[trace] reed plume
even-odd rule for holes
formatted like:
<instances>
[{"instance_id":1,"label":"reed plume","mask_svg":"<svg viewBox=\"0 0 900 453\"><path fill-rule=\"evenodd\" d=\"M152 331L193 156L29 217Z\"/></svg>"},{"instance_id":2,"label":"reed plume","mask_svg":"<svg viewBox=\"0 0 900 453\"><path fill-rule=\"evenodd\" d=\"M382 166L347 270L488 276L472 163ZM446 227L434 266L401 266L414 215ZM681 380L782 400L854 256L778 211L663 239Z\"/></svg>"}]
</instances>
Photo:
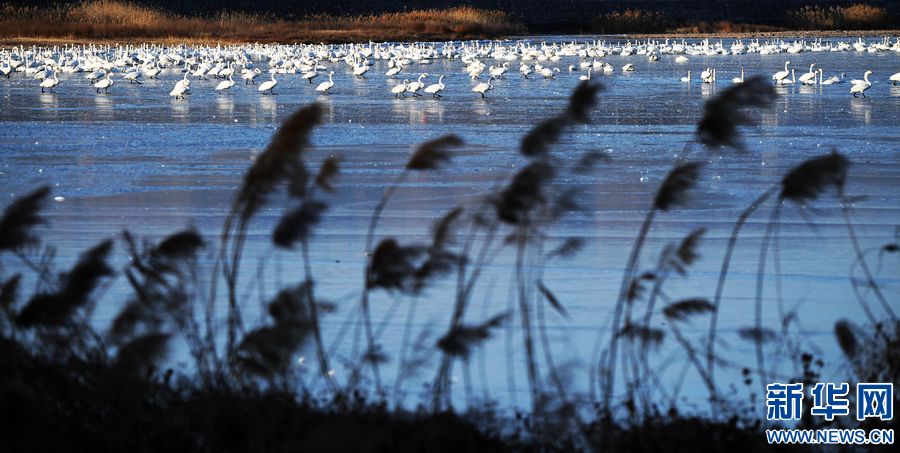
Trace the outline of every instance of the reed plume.
<instances>
[{"instance_id":1,"label":"reed plume","mask_svg":"<svg viewBox=\"0 0 900 453\"><path fill-rule=\"evenodd\" d=\"M112 275L113 271L106 262L113 245L112 240L106 240L84 253L70 271L63 275L59 289L55 292L38 294L34 295L18 315L17 324L24 328L38 326L60 326L70 321L76 310L82 307L88 302L88 298L104 277Z\"/></svg>"},{"instance_id":2,"label":"reed plume","mask_svg":"<svg viewBox=\"0 0 900 453\"><path fill-rule=\"evenodd\" d=\"M333 181L339 173L340 161L336 156L331 156L324 160L314 180L315 185L328 193L334 193Z\"/></svg>"},{"instance_id":3,"label":"reed plume","mask_svg":"<svg viewBox=\"0 0 900 453\"><path fill-rule=\"evenodd\" d=\"M755 327L751 328L740 328L737 332L741 338L756 344L761 344L775 341L778 337L777 333L772 329L761 327L762 328Z\"/></svg>"},{"instance_id":4,"label":"reed plume","mask_svg":"<svg viewBox=\"0 0 900 453\"><path fill-rule=\"evenodd\" d=\"M583 249L585 242L584 238L573 237L567 238L558 246L550 251L547 255L548 259L557 257L562 258L570 258Z\"/></svg>"},{"instance_id":5,"label":"reed plume","mask_svg":"<svg viewBox=\"0 0 900 453\"><path fill-rule=\"evenodd\" d=\"M842 196L848 168L850 163L844 156L834 150L829 154L809 159L789 171L782 180L779 198L800 203L804 203L818 198L827 188L834 187L837 191L839 196Z\"/></svg>"},{"instance_id":6,"label":"reed plume","mask_svg":"<svg viewBox=\"0 0 900 453\"><path fill-rule=\"evenodd\" d=\"M312 104L293 113L282 125L245 175L237 196L232 205L231 211L224 223L220 241L220 255L219 260L223 268L228 294L227 341L226 350L230 353L234 350L238 332L242 325L236 294L241 258L248 224L254 215L267 201L272 192L281 184L287 184L288 195L301 200L306 195L307 189L308 171L302 159L302 153L309 144L309 138L313 129L321 123L322 107L317 104ZM215 303L215 279L211 288L210 302ZM207 307L207 312L212 313L212 307Z\"/></svg>"},{"instance_id":7,"label":"reed plume","mask_svg":"<svg viewBox=\"0 0 900 453\"><path fill-rule=\"evenodd\" d=\"M849 360L852 360L856 357L859 345L857 338L854 332L853 326L849 321L842 319L835 323L834 329L834 333L838 343L842 351Z\"/></svg>"},{"instance_id":8,"label":"reed plume","mask_svg":"<svg viewBox=\"0 0 900 453\"><path fill-rule=\"evenodd\" d=\"M585 124L589 122L589 114L597 102L597 94L603 90L603 86L599 82L583 81L576 88L570 97L568 106L563 113L545 120L531 130L523 137L520 148L523 155L534 158L545 155L551 144L557 142L565 129L575 124Z\"/></svg>"},{"instance_id":9,"label":"reed plume","mask_svg":"<svg viewBox=\"0 0 900 453\"><path fill-rule=\"evenodd\" d=\"M494 201L494 205L497 216L501 221L511 224L518 224L524 221L529 212L533 210L535 206L545 200L543 190L545 183L554 177L556 170L552 165L544 161L534 161L515 174L508 186L500 193Z\"/></svg>"},{"instance_id":10,"label":"reed plume","mask_svg":"<svg viewBox=\"0 0 900 453\"><path fill-rule=\"evenodd\" d=\"M300 285L282 290L268 305L268 312L273 321L271 325L259 327L247 333L242 339L233 358L233 365L242 372L269 379L273 379L288 372L294 354L303 344L312 332L307 298L308 292L305 286L310 282L306 282Z\"/></svg>"},{"instance_id":11,"label":"reed plume","mask_svg":"<svg viewBox=\"0 0 900 453\"><path fill-rule=\"evenodd\" d=\"M450 149L462 146L464 143L462 139L455 135L447 135L433 140L422 143L416 149L408 161L406 167L407 170L423 171L438 169L442 165L450 160Z\"/></svg>"},{"instance_id":12,"label":"reed plume","mask_svg":"<svg viewBox=\"0 0 900 453\"><path fill-rule=\"evenodd\" d=\"M32 230L37 225L44 222L39 214L50 191L49 185L36 190L25 196L19 198L9 205L4 211L3 216L0 220L0 254L4 251L17 251L38 241Z\"/></svg>"},{"instance_id":13,"label":"reed plume","mask_svg":"<svg viewBox=\"0 0 900 453\"><path fill-rule=\"evenodd\" d=\"M658 347L663 341L665 336L663 330L656 328L632 323L624 326L617 333L616 337L623 337L640 344L643 349L654 348Z\"/></svg>"},{"instance_id":14,"label":"reed plume","mask_svg":"<svg viewBox=\"0 0 900 453\"><path fill-rule=\"evenodd\" d=\"M7 310L12 309L18 301L18 294L22 276L21 274L15 274L0 285L0 309Z\"/></svg>"},{"instance_id":15,"label":"reed plume","mask_svg":"<svg viewBox=\"0 0 900 453\"><path fill-rule=\"evenodd\" d=\"M771 106L777 98L777 93L762 76L755 76L738 85L729 88L706 103L704 107L704 114L698 125L696 133L700 142L711 148L729 147L739 150L745 149L738 130L739 125L749 125L754 123L744 110L756 107L763 108ZM711 381L714 381L715 351L719 309L724 289L725 280L730 266L732 253L737 241L738 236L746 220L773 194L774 190L769 190L756 199L740 215L732 230L723 260L712 304L714 309L710 318L710 325L707 342L706 373Z\"/></svg>"},{"instance_id":16,"label":"reed plume","mask_svg":"<svg viewBox=\"0 0 900 453\"><path fill-rule=\"evenodd\" d=\"M704 114L697 127L697 135L701 143L710 147L730 147L740 150L744 149L737 126L754 124L744 110L753 107L766 107L771 105L777 97L775 90L762 76L755 76L748 79L743 83L730 87L706 103L704 109Z\"/></svg>"},{"instance_id":17,"label":"reed plume","mask_svg":"<svg viewBox=\"0 0 900 453\"><path fill-rule=\"evenodd\" d=\"M193 258L199 250L206 245L200 233L193 229L187 230L175 233L167 237L156 246L151 253L151 259L158 261L163 260L167 261L189 259Z\"/></svg>"},{"instance_id":18,"label":"reed plume","mask_svg":"<svg viewBox=\"0 0 900 453\"><path fill-rule=\"evenodd\" d=\"M629 256L624 272L614 310L606 364L603 368L606 374L605 379L603 396L605 405L608 411L615 385L616 367L620 326L623 321L625 306L636 299L643 288L640 279L635 278L637 272L639 257L650 228L657 212L669 210L685 203L688 191L694 188L699 178L702 162L684 162L676 164L668 174L654 196L653 202L643 222ZM594 356L598 356L603 334L599 332L594 349Z\"/></svg>"},{"instance_id":19,"label":"reed plume","mask_svg":"<svg viewBox=\"0 0 900 453\"><path fill-rule=\"evenodd\" d=\"M655 195L653 208L663 211L667 211L685 203L687 192L695 186L699 178L701 168L703 164L700 162L687 162L676 165L668 174Z\"/></svg>"},{"instance_id":20,"label":"reed plume","mask_svg":"<svg viewBox=\"0 0 900 453\"><path fill-rule=\"evenodd\" d=\"M3 316L3 323L0 323L0 334L2 334L7 327L15 329L16 307L18 301L22 274L16 274L7 279L0 284L0 312Z\"/></svg>"},{"instance_id":21,"label":"reed plume","mask_svg":"<svg viewBox=\"0 0 900 453\"><path fill-rule=\"evenodd\" d=\"M160 332L152 332L137 337L119 347L113 363L115 367L142 375L146 375L148 371L152 369L154 365L165 358L169 341L171 334Z\"/></svg>"},{"instance_id":22,"label":"reed plume","mask_svg":"<svg viewBox=\"0 0 900 453\"><path fill-rule=\"evenodd\" d=\"M663 310L663 314L668 318L675 321L686 321L692 316L704 313L710 313L715 310L714 306L708 300L697 298L695 299L687 299L672 303Z\"/></svg>"},{"instance_id":23,"label":"reed plume","mask_svg":"<svg viewBox=\"0 0 900 453\"><path fill-rule=\"evenodd\" d=\"M266 148L257 158L254 164L246 173L235 203L235 208L242 220L246 221L266 202L267 198L280 182L293 181L291 195L300 198L305 194L305 184L296 183L307 178L307 170L301 159L302 153L309 144L309 138L313 129L321 123L322 107L316 103L299 110L285 120Z\"/></svg>"},{"instance_id":24,"label":"reed plume","mask_svg":"<svg viewBox=\"0 0 900 453\"><path fill-rule=\"evenodd\" d=\"M379 247L384 246L381 256L382 262L376 266L374 262L378 250L372 251L377 227L382 212L395 192L411 171L434 171L451 159L450 150L461 147L464 143L458 136L450 134L422 143L414 150L403 171L385 190L375 207L369 223L364 247L367 254L371 253L372 259L366 263L364 270L364 285L360 301L367 343L367 352L378 350L372 329L369 302L369 290L378 286L416 292L421 290L420 284L429 276L427 272L418 279L411 273L417 271L412 261L422 256L423 248L419 247L400 248L394 239L380 242ZM381 385L377 362L371 362L376 384L380 391ZM377 268L383 275L374 277L369 272Z\"/></svg>"},{"instance_id":25,"label":"reed plume","mask_svg":"<svg viewBox=\"0 0 900 453\"><path fill-rule=\"evenodd\" d=\"M274 244L283 248L292 248L295 243L308 241L312 228L320 222L323 213L328 207L325 203L314 200L306 200L298 207L286 213L281 219L273 231L272 239Z\"/></svg>"},{"instance_id":26,"label":"reed plume","mask_svg":"<svg viewBox=\"0 0 900 453\"><path fill-rule=\"evenodd\" d=\"M509 313L502 313L491 318L483 323L472 326L468 326L462 325L453 329L438 340L437 345L443 352L449 355L460 357L467 361L473 347L478 346L486 340L490 338L492 330L501 326L509 316Z\"/></svg>"}]
</instances>

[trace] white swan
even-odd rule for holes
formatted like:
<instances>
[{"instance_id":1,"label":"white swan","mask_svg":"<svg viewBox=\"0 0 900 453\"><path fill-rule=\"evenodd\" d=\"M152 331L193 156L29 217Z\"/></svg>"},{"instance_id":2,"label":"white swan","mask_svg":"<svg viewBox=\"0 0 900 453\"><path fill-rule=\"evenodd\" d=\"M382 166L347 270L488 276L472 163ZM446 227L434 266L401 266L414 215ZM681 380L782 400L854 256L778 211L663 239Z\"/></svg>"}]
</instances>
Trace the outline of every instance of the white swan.
<instances>
[{"instance_id":1,"label":"white swan","mask_svg":"<svg viewBox=\"0 0 900 453\"><path fill-rule=\"evenodd\" d=\"M52 89L59 84L59 80L56 73L56 70L53 70L51 74L52 74L52 79L51 77L47 77L40 83L41 91L43 94L45 89L49 89L52 94Z\"/></svg>"},{"instance_id":2,"label":"white swan","mask_svg":"<svg viewBox=\"0 0 900 453\"><path fill-rule=\"evenodd\" d=\"M310 85L311 85L314 78L318 77L319 73L315 68L312 70L304 73L301 77L303 79L307 80Z\"/></svg>"},{"instance_id":3,"label":"white swan","mask_svg":"<svg viewBox=\"0 0 900 453\"><path fill-rule=\"evenodd\" d=\"M804 74L799 77L798 82L802 84L806 84L810 85L816 83L817 72L812 69L816 66L814 62L810 67L809 72Z\"/></svg>"},{"instance_id":4,"label":"white swan","mask_svg":"<svg viewBox=\"0 0 900 453\"><path fill-rule=\"evenodd\" d=\"M248 70L247 72L243 73L242 77L246 85L251 83L255 85L256 84L255 79L261 74L261 70L259 68L255 68L252 70Z\"/></svg>"},{"instance_id":5,"label":"white swan","mask_svg":"<svg viewBox=\"0 0 900 453\"><path fill-rule=\"evenodd\" d=\"M185 94L188 94L190 87L190 81L188 78L188 72L185 72L182 80L178 81L168 95L177 99L184 99Z\"/></svg>"},{"instance_id":6,"label":"white swan","mask_svg":"<svg viewBox=\"0 0 900 453\"><path fill-rule=\"evenodd\" d=\"M504 62L503 65L498 66L489 68L489 75L498 78L502 78L509 67L509 62Z\"/></svg>"},{"instance_id":7,"label":"white swan","mask_svg":"<svg viewBox=\"0 0 900 453\"><path fill-rule=\"evenodd\" d=\"M200 79L206 80L205 74L211 69L207 64L203 63L198 66L198 68L191 74L199 78Z\"/></svg>"},{"instance_id":8,"label":"white swan","mask_svg":"<svg viewBox=\"0 0 900 453\"><path fill-rule=\"evenodd\" d=\"M226 93L234 86L234 82L232 78L232 74L228 74L227 80L219 82L215 88L215 92Z\"/></svg>"},{"instance_id":9,"label":"white swan","mask_svg":"<svg viewBox=\"0 0 900 453\"><path fill-rule=\"evenodd\" d=\"M736 77L732 79L732 83L737 84L743 83L745 79L744 71L744 67L741 67L741 72L739 77Z\"/></svg>"},{"instance_id":10,"label":"white swan","mask_svg":"<svg viewBox=\"0 0 900 453\"><path fill-rule=\"evenodd\" d=\"M785 79L790 75L788 68L790 61L786 61L784 67L784 71L779 71L772 75L772 79L776 81L777 84L783 84Z\"/></svg>"},{"instance_id":11,"label":"white swan","mask_svg":"<svg viewBox=\"0 0 900 453\"><path fill-rule=\"evenodd\" d=\"M438 83L432 84L426 87L424 90L425 93L430 94L434 97L443 97L439 93L444 90L445 86L442 82L444 75L440 75Z\"/></svg>"},{"instance_id":12,"label":"white swan","mask_svg":"<svg viewBox=\"0 0 900 453\"><path fill-rule=\"evenodd\" d=\"M138 80L143 74L141 71L137 70L132 70L134 71L129 72L123 76L123 80L127 80L130 83L134 84L135 83L140 84L142 83Z\"/></svg>"},{"instance_id":13,"label":"white swan","mask_svg":"<svg viewBox=\"0 0 900 453\"><path fill-rule=\"evenodd\" d=\"M223 78L226 78L234 74L234 70L233 65L235 63L229 63L228 66L223 69L222 68L217 75Z\"/></svg>"},{"instance_id":14,"label":"white swan","mask_svg":"<svg viewBox=\"0 0 900 453\"><path fill-rule=\"evenodd\" d=\"M520 65L519 71L523 76L526 80L527 79L529 74L533 73L533 71L530 66L524 63L522 63L521 67Z\"/></svg>"},{"instance_id":15,"label":"white swan","mask_svg":"<svg viewBox=\"0 0 900 453\"><path fill-rule=\"evenodd\" d=\"M583 75L579 76L579 80L583 81L587 81L591 80L592 70L593 72L593 67L590 67L588 71L587 75Z\"/></svg>"},{"instance_id":16,"label":"white swan","mask_svg":"<svg viewBox=\"0 0 900 453\"><path fill-rule=\"evenodd\" d=\"M100 93L100 89L104 89L104 93L108 94L108 88L114 85L114 81L111 79L112 75L112 71L106 72L106 77L93 84L96 89L98 94Z\"/></svg>"},{"instance_id":17,"label":"white swan","mask_svg":"<svg viewBox=\"0 0 900 453\"><path fill-rule=\"evenodd\" d=\"M392 63L392 67L391 67L387 70L385 74L388 78L392 78L402 70L402 65L398 64L394 64L393 60L390 62Z\"/></svg>"},{"instance_id":18,"label":"white swan","mask_svg":"<svg viewBox=\"0 0 900 453\"><path fill-rule=\"evenodd\" d=\"M102 69L98 69L96 70L91 72L85 76L85 80L86 78L91 84L95 83L100 79L105 76L106 72L106 71Z\"/></svg>"},{"instance_id":19,"label":"white swan","mask_svg":"<svg viewBox=\"0 0 900 453\"><path fill-rule=\"evenodd\" d=\"M845 83L845 79L846 75L845 73L841 73L840 77L836 75L822 81L821 84L824 85L841 84ZM820 72L822 71L820 68Z\"/></svg>"},{"instance_id":20,"label":"white swan","mask_svg":"<svg viewBox=\"0 0 900 453\"><path fill-rule=\"evenodd\" d=\"M483 82L478 84L471 90L480 94L483 99L486 92L494 88L490 82L494 79L492 76L487 82Z\"/></svg>"},{"instance_id":21,"label":"white swan","mask_svg":"<svg viewBox=\"0 0 900 453\"><path fill-rule=\"evenodd\" d=\"M210 69L206 74L215 78L218 78L220 73L224 68L225 67L220 64L222 63L220 63Z\"/></svg>"},{"instance_id":22,"label":"white swan","mask_svg":"<svg viewBox=\"0 0 900 453\"><path fill-rule=\"evenodd\" d=\"M687 72L687 76L683 77L681 77L680 81L686 83L690 83L691 79L691 72L689 69Z\"/></svg>"},{"instance_id":23,"label":"white swan","mask_svg":"<svg viewBox=\"0 0 900 453\"><path fill-rule=\"evenodd\" d=\"M156 79L159 74L161 73L162 69L160 65L158 60L153 67L147 70L146 70L144 74L146 75L148 79Z\"/></svg>"},{"instance_id":24,"label":"white swan","mask_svg":"<svg viewBox=\"0 0 900 453\"><path fill-rule=\"evenodd\" d=\"M425 86L422 80L429 75L426 73L422 73L419 77L416 82L412 82L407 85L407 91L412 94L418 96L422 95L416 92L421 89Z\"/></svg>"},{"instance_id":25,"label":"white swan","mask_svg":"<svg viewBox=\"0 0 900 453\"><path fill-rule=\"evenodd\" d=\"M398 84L391 88L391 93L396 97L394 98L401 96L406 97L406 93L408 89L409 80L405 79L403 82Z\"/></svg>"},{"instance_id":26,"label":"white swan","mask_svg":"<svg viewBox=\"0 0 900 453\"><path fill-rule=\"evenodd\" d=\"M360 78L365 78L364 74L369 70L369 66L368 66L364 64L363 65L355 67L352 72L353 75L356 76Z\"/></svg>"},{"instance_id":27,"label":"white swan","mask_svg":"<svg viewBox=\"0 0 900 453\"><path fill-rule=\"evenodd\" d=\"M635 70L635 68L633 64L629 63L622 67L622 71L625 72L631 72Z\"/></svg>"},{"instance_id":28,"label":"white swan","mask_svg":"<svg viewBox=\"0 0 900 453\"><path fill-rule=\"evenodd\" d=\"M898 85L899 82L900 84L900 72L899 72L890 76L889 80L891 81L893 85Z\"/></svg>"},{"instance_id":29,"label":"white swan","mask_svg":"<svg viewBox=\"0 0 900 453\"><path fill-rule=\"evenodd\" d=\"M872 74L872 70L864 72L864 77L862 81L854 80L851 87L850 92L856 98L860 93L866 98L865 92L870 88L872 84L868 79L868 76Z\"/></svg>"},{"instance_id":30,"label":"white swan","mask_svg":"<svg viewBox=\"0 0 900 453\"><path fill-rule=\"evenodd\" d=\"M556 77L556 74L560 72L559 68L552 68L552 70L549 68L541 68L540 73L545 79L554 78Z\"/></svg>"},{"instance_id":31,"label":"white swan","mask_svg":"<svg viewBox=\"0 0 900 453\"><path fill-rule=\"evenodd\" d=\"M278 82L275 78L275 72L270 73L271 79L259 85L258 91L264 94L274 94L273 91Z\"/></svg>"},{"instance_id":32,"label":"white swan","mask_svg":"<svg viewBox=\"0 0 900 453\"><path fill-rule=\"evenodd\" d=\"M330 71L329 76L329 80L321 83L316 87L315 91L321 93L326 94L330 94L329 90L334 87L334 83L332 77L335 71Z\"/></svg>"},{"instance_id":33,"label":"white swan","mask_svg":"<svg viewBox=\"0 0 900 453\"><path fill-rule=\"evenodd\" d=\"M780 81L782 85L788 84L792 84L796 83L795 70L794 68L791 68L790 73L791 74L791 78L789 79L786 78Z\"/></svg>"},{"instance_id":34,"label":"white swan","mask_svg":"<svg viewBox=\"0 0 900 453\"><path fill-rule=\"evenodd\" d=\"M40 70L33 75L33 78L37 80L43 80L50 76L52 69L50 68L45 68Z\"/></svg>"}]
</instances>

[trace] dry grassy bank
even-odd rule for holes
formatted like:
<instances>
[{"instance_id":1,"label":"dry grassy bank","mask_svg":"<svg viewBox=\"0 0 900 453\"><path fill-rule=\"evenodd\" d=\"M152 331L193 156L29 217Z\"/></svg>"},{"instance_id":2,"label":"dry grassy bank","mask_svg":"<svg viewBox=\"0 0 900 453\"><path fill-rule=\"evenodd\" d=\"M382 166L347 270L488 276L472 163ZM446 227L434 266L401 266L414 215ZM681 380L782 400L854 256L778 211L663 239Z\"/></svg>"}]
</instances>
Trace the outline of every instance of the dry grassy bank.
<instances>
[{"instance_id":1,"label":"dry grassy bank","mask_svg":"<svg viewBox=\"0 0 900 453\"><path fill-rule=\"evenodd\" d=\"M299 20L285 20L259 15L223 12L213 17L188 17L118 0L92 0L68 7L58 6L51 8L0 6L0 28L6 32L7 39L45 41L97 41L120 40L211 42L329 42L460 39L503 36L524 31L523 27L504 13L467 7L436 9L362 16L335 16L323 15L309 16Z\"/></svg>"},{"instance_id":2,"label":"dry grassy bank","mask_svg":"<svg viewBox=\"0 0 900 453\"><path fill-rule=\"evenodd\" d=\"M847 6L834 6L827 8L816 6L805 6L797 10L786 11L787 19L781 24L736 23L728 20L712 21L674 21L661 12L632 8L600 15L590 24L593 32L612 34L718 34L733 35L750 33L755 34L765 34L789 31L827 31L843 33L861 30L887 30L896 27L896 20L885 8L866 4L855 4Z\"/></svg>"},{"instance_id":3,"label":"dry grassy bank","mask_svg":"<svg viewBox=\"0 0 900 453\"><path fill-rule=\"evenodd\" d=\"M526 34L529 29L511 13L464 6L450 8L351 16L315 15L289 20L273 15L222 11L215 15L202 17L177 14L121 0L86 0L81 3L48 7L0 5L0 44L42 44L99 42L104 43L136 43L140 42L205 44L251 42L282 42L333 43L377 41L448 40L504 37ZM682 37L705 36L727 37L756 36L793 36L811 32L819 36L850 36L861 30L876 34L896 34L898 19L883 7L861 3L848 6L808 6L785 12L783 21L776 23L748 23L725 20L713 21L694 21L676 20L662 12L635 8L601 14L586 22L565 27L554 32Z\"/></svg>"}]
</instances>

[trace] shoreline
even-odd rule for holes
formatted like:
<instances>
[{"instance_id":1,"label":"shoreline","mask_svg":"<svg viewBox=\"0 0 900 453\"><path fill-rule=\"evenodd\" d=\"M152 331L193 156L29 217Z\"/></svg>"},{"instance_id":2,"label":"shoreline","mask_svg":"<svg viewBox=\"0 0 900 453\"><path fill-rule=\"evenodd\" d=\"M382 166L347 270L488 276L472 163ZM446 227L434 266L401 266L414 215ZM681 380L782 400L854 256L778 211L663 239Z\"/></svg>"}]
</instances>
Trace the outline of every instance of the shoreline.
<instances>
[{"instance_id":1,"label":"shoreline","mask_svg":"<svg viewBox=\"0 0 900 453\"><path fill-rule=\"evenodd\" d=\"M900 38L900 29L890 30L791 30L767 32L691 33L611 34L559 33L549 33L502 36L451 33L437 35L426 33L419 36L408 36L400 38L365 35L365 33L350 31L334 31L344 33L349 39L313 40L275 40L264 37L255 38L241 37L213 37L205 38L172 36L168 37L147 37L93 38L69 36L65 37L33 37L25 36L0 38L0 47L25 46L82 45L129 45L142 44L185 45L221 45L318 43L331 44L343 44L365 42L428 42L486 40L525 40L537 37L563 37L621 39L734 39L805 38L843 38L866 37L872 38L883 37Z\"/></svg>"},{"instance_id":2,"label":"shoreline","mask_svg":"<svg viewBox=\"0 0 900 453\"><path fill-rule=\"evenodd\" d=\"M612 35L630 39L679 38L692 39L715 38L732 38L736 39L759 38L828 38L851 37L900 37L900 28L891 30L794 30L759 32L701 33L678 32L657 34L634 34Z\"/></svg>"}]
</instances>

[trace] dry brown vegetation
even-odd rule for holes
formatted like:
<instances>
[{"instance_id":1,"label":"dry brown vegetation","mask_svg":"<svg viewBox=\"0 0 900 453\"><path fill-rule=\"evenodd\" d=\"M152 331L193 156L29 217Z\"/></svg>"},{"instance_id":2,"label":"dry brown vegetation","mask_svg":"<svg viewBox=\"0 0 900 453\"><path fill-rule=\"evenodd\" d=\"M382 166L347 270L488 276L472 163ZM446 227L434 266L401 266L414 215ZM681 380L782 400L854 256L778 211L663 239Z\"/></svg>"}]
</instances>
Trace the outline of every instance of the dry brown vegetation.
<instances>
[{"instance_id":1,"label":"dry brown vegetation","mask_svg":"<svg viewBox=\"0 0 900 453\"><path fill-rule=\"evenodd\" d=\"M0 6L0 29L4 29L8 37L85 40L135 39L150 40L222 41L229 42L247 41L270 42L330 42L450 39L465 39L503 36L524 31L523 27L504 13L467 7L424 10L363 16L338 16L322 15L310 16L297 20L285 20L267 16L242 13L222 12L213 17L193 17L178 15L132 3L115 0L91 0L76 5L51 8Z\"/></svg>"},{"instance_id":2,"label":"dry brown vegetation","mask_svg":"<svg viewBox=\"0 0 900 453\"><path fill-rule=\"evenodd\" d=\"M891 16L885 8L864 4L856 4L848 6L824 8L817 6L806 6L798 10L788 13L790 25L794 28L808 30L836 29L853 30L866 30L884 28L889 28L893 22Z\"/></svg>"},{"instance_id":3,"label":"dry brown vegetation","mask_svg":"<svg viewBox=\"0 0 900 453\"><path fill-rule=\"evenodd\" d=\"M703 21L696 21L687 23L670 20L662 12L640 9L628 9L598 16L592 23L591 31L598 33L611 34L723 34L776 32L785 28L769 25L738 23L724 20L711 22Z\"/></svg>"},{"instance_id":4,"label":"dry brown vegetation","mask_svg":"<svg viewBox=\"0 0 900 453\"><path fill-rule=\"evenodd\" d=\"M895 20L885 8L862 4L855 4L849 6L824 8L817 6L806 6L798 10L786 12L787 20L781 24L736 23L728 20L712 21L677 21L671 19L661 12L635 8L599 15L592 21L590 31L597 33L612 34L724 34L767 33L795 30L870 30L889 29L895 26Z\"/></svg>"},{"instance_id":5,"label":"dry brown vegetation","mask_svg":"<svg viewBox=\"0 0 900 453\"><path fill-rule=\"evenodd\" d=\"M727 21L707 22L701 21L694 24L679 26L674 29L674 33L711 34L723 34L727 35L753 33L757 34L762 33L770 33L785 30L782 28L770 25L766 25L738 23Z\"/></svg>"},{"instance_id":6,"label":"dry brown vegetation","mask_svg":"<svg viewBox=\"0 0 900 453\"><path fill-rule=\"evenodd\" d=\"M592 25L595 31L599 33L617 34L628 33L659 33L667 31L669 27L668 21L664 17L662 13L657 11L651 11L640 9L625 9L627 10L609 13L599 16L594 20Z\"/></svg>"},{"instance_id":7,"label":"dry brown vegetation","mask_svg":"<svg viewBox=\"0 0 900 453\"><path fill-rule=\"evenodd\" d=\"M320 42L333 43L375 41L398 41L494 38L527 33L527 26L506 12L466 7L432 9L353 16L345 15L310 15L297 19L288 19L269 13L251 14L224 10L212 16L193 16L175 13L121 0L87 0L81 3L48 7L0 5L0 28L5 32L0 41L9 43L90 42L125 42L144 41L168 43L269 42ZM896 28L897 19L886 8L862 4L840 7L809 6L785 13L783 22L770 24L738 23L727 20L687 21L675 20L660 11L632 8L599 15L586 27L577 25L578 31L611 34L739 35L747 33L766 34L796 30L871 30Z\"/></svg>"}]
</instances>

